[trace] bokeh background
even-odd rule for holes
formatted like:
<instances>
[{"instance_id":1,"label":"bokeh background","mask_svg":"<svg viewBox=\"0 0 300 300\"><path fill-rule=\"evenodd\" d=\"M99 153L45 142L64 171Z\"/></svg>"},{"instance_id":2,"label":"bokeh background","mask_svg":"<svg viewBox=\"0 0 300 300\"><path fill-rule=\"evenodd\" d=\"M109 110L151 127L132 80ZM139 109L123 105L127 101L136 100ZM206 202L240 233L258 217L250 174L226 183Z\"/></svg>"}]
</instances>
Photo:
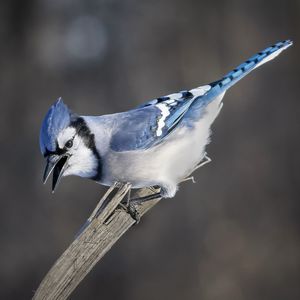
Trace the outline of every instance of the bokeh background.
<instances>
[{"instance_id":1,"label":"bokeh background","mask_svg":"<svg viewBox=\"0 0 300 300\"><path fill-rule=\"evenodd\" d=\"M299 56L300 30L300 1L281 1L240 0L222 1L171 0L151 1L125 0L12 0L0 2L0 157L1 161L0 176L1 198L0 223L0 299L30 299L46 272L69 244L106 189L92 182L73 177L65 178L53 196L48 185L41 184L44 162L39 150L38 138L40 124L49 107L60 95L74 111L86 115L111 113L129 109L149 99L216 80L256 52L282 39L292 38L296 43L278 58L248 76L226 94L224 107L213 127L213 139L207 150L213 162L196 173L197 184L183 183L175 198L163 201L142 219L141 223L130 230L92 271L72 295L70 299L173 299L231 300L236 299L300 299L299 172L300 61Z\"/></svg>"}]
</instances>

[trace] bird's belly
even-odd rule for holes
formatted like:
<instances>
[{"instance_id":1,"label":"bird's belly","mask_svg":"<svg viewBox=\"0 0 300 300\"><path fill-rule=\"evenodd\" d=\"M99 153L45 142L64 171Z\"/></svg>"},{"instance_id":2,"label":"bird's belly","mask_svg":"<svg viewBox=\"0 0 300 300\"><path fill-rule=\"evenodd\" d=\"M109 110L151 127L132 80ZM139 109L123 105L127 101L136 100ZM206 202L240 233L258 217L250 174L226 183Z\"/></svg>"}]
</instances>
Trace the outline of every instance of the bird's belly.
<instances>
[{"instance_id":1,"label":"bird's belly","mask_svg":"<svg viewBox=\"0 0 300 300\"><path fill-rule=\"evenodd\" d=\"M116 181L127 182L131 182L133 186L137 188L154 185L158 185L163 182L168 182L177 183L191 172L195 165L203 159L206 144L208 143L210 131L208 127L200 130L196 128L191 129L186 127L179 129L169 140L169 138L163 143L151 149L145 150L140 150L124 152L117 152L111 151L107 156L105 160L105 175L104 181L107 181L109 185Z\"/></svg>"}]
</instances>

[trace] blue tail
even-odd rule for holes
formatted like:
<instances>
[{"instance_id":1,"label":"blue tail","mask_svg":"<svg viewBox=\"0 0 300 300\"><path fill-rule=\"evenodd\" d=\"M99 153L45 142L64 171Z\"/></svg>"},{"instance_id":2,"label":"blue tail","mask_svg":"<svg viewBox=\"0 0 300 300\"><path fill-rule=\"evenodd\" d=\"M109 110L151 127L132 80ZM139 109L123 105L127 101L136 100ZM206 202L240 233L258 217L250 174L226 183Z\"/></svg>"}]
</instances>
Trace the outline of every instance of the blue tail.
<instances>
[{"instance_id":1,"label":"blue tail","mask_svg":"<svg viewBox=\"0 0 300 300\"><path fill-rule=\"evenodd\" d=\"M224 92L253 70L263 64L271 60L281 53L284 50L293 44L289 39L285 41L279 42L275 44L256 54L227 74L221 79L217 81L210 84L212 87L211 91L208 92L207 95L211 94L211 96L220 94Z\"/></svg>"}]
</instances>

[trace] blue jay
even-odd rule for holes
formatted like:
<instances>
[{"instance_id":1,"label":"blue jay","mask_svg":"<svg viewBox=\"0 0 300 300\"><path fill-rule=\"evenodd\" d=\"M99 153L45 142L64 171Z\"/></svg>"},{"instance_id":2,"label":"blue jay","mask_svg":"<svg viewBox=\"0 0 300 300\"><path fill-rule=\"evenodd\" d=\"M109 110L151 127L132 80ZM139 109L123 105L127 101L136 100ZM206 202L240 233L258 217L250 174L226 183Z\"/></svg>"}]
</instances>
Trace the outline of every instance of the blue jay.
<instances>
[{"instance_id":1,"label":"blue jay","mask_svg":"<svg viewBox=\"0 0 300 300\"><path fill-rule=\"evenodd\" d=\"M71 112L60 97L50 108L43 121L40 133L40 149L47 162L43 180L44 184L53 171L52 191L54 191L63 176L75 175L91 179L103 185L110 186L116 182L131 183L133 189L158 185L161 189L161 196L167 198L174 197L178 188L178 183L186 178L207 159L205 149L210 140L210 127L219 113L223 105L222 100L225 93L229 88L254 69L271 60L292 44L290 39L273 45L255 55L243 63L219 80L191 90L187 90L154 99L134 109L124 112L100 116L81 116Z\"/></svg>"}]
</instances>

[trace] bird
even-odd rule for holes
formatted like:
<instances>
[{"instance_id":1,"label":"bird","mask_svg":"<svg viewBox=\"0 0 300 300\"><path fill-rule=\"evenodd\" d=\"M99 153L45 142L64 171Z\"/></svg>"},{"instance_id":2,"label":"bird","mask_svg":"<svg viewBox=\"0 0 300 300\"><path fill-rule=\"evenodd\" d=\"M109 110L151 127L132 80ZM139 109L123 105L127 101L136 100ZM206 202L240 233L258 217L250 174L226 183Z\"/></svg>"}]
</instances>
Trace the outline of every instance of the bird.
<instances>
[{"instance_id":1,"label":"bird","mask_svg":"<svg viewBox=\"0 0 300 300\"><path fill-rule=\"evenodd\" d=\"M189 90L185 90L154 99L128 111L98 116L83 116L71 111L60 97L49 109L42 123L39 140L41 152L46 160L46 166L43 177L44 184L53 172L52 185L52 193L56 189L62 177L73 175L91 179L105 186L111 186L117 182L130 183L133 189L155 186L159 187L161 198L173 198L178 190L178 184L188 178L193 171L210 160L205 150L210 141L212 124L222 109L224 95L226 91L254 69L273 59L283 51L292 45L292 40L286 40L277 43L256 54L217 81Z\"/></svg>"}]
</instances>

